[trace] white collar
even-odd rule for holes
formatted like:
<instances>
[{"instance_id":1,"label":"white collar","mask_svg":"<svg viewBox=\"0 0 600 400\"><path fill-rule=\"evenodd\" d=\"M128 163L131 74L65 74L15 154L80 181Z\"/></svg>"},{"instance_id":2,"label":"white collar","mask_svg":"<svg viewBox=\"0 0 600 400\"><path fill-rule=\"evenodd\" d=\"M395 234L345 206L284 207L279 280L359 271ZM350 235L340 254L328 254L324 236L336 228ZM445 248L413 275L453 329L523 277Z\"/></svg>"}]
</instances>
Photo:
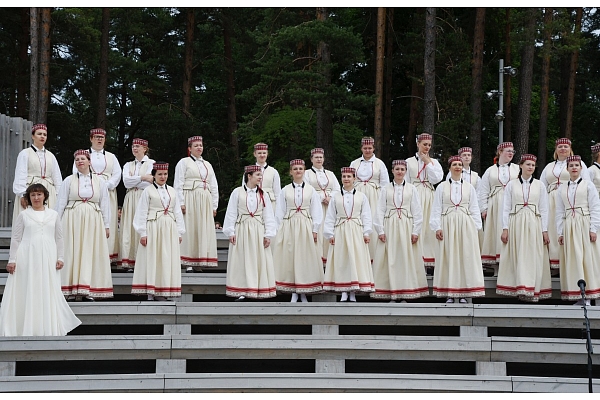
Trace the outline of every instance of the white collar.
<instances>
[{"instance_id":1,"label":"white collar","mask_svg":"<svg viewBox=\"0 0 600 400\"><path fill-rule=\"evenodd\" d=\"M258 187L258 186L253 187L255 188L249 188L245 183L244 186L245 187L247 191L256 192Z\"/></svg>"},{"instance_id":2,"label":"white collar","mask_svg":"<svg viewBox=\"0 0 600 400\"><path fill-rule=\"evenodd\" d=\"M374 153L373 156L368 160L365 159L363 155L361 155L360 160L366 162L373 162L377 159Z\"/></svg>"},{"instance_id":3,"label":"white collar","mask_svg":"<svg viewBox=\"0 0 600 400\"><path fill-rule=\"evenodd\" d=\"M45 152L45 147L40 148L42 149L37 148L32 142L31 146L37 151Z\"/></svg>"}]
</instances>

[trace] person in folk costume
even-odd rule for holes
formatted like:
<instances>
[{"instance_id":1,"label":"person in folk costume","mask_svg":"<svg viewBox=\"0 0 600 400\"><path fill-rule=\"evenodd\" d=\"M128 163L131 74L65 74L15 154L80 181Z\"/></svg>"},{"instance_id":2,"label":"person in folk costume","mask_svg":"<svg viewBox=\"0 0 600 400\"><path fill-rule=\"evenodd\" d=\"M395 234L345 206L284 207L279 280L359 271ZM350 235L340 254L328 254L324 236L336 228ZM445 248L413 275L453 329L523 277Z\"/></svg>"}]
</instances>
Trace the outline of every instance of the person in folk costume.
<instances>
[{"instance_id":1,"label":"person in folk costume","mask_svg":"<svg viewBox=\"0 0 600 400\"><path fill-rule=\"evenodd\" d=\"M548 232L548 197L545 186L538 180L533 177L536 166L537 157L530 154L523 154L519 163L521 171L518 178L509 182L505 188L504 195L502 217L502 226L503 230L501 236L502 244L499 270L497 279L496 294L511 296L518 296L521 301L537 302L541 299L550 298L552 294L549 259L547 245L549 241Z\"/></svg>"},{"instance_id":2,"label":"person in folk costume","mask_svg":"<svg viewBox=\"0 0 600 400\"><path fill-rule=\"evenodd\" d=\"M113 291L110 262L107 239L110 235L110 200L106 181L91 172L91 164L89 151L81 149L74 153L77 172L65 178L58 195L56 210L61 218L65 240L65 260L64 267L61 272L62 292L71 299L81 300L81 295L92 301L96 298L113 298Z\"/></svg>"},{"instance_id":3,"label":"person in folk costume","mask_svg":"<svg viewBox=\"0 0 600 400\"><path fill-rule=\"evenodd\" d=\"M594 184L597 190L600 194L600 143L599 143L592 146L591 147L592 156L593 162L588 171L591 180Z\"/></svg>"},{"instance_id":4,"label":"person in folk costume","mask_svg":"<svg viewBox=\"0 0 600 400\"><path fill-rule=\"evenodd\" d=\"M137 248L141 239L133 227L133 221L136 209L143 190L154 182L154 178L151 173L153 167L154 161L148 157L148 141L140 138L134 138L132 144L132 152L135 158L134 160L126 163L123 167L123 181L124 185L127 190L123 203L120 227L120 251L119 255L121 268L129 272L133 272L136 260Z\"/></svg>"},{"instance_id":5,"label":"person in folk costume","mask_svg":"<svg viewBox=\"0 0 600 400\"><path fill-rule=\"evenodd\" d=\"M132 294L147 294L149 300L163 301L169 298L181 296L181 275L180 244L186 230L182 210L176 190L166 184L169 164L156 161L151 172L154 177L154 182L143 190L136 209L133 223L133 227L140 237L140 246L138 246L136 258L137 265L133 273Z\"/></svg>"},{"instance_id":6,"label":"person in folk costume","mask_svg":"<svg viewBox=\"0 0 600 400\"><path fill-rule=\"evenodd\" d=\"M41 183L34 183L27 188L25 198L29 207L18 215L16 222L12 227L11 242L8 263L6 267L8 274L0 308L0 336L63 336L82 323L72 311L62 294L60 272L64 265L64 243L61 222L56 211L45 206L49 195L48 191Z\"/></svg>"},{"instance_id":7,"label":"person in folk costume","mask_svg":"<svg viewBox=\"0 0 600 400\"><path fill-rule=\"evenodd\" d=\"M40 183L49 191L48 204L49 208L54 209L56 204L57 194L62 183L61 171L55 156L44 147L47 140L47 128L45 124L37 124L32 126L32 143L30 147L21 151L18 155L15 170L15 174L13 184L13 191L15 195L15 199L13 213L13 225L19 213L27 208L27 201L24 197L28 186L34 183Z\"/></svg>"},{"instance_id":8,"label":"person in folk costume","mask_svg":"<svg viewBox=\"0 0 600 400\"><path fill-rule=\"evenodd\" d=\"M327 170L323 167L324 161L324 150L321 148L315 148L311 150L311 159L312 167L306 170L304 176L304 181L312 186L320 197L321 201L323 218L321 222L317 238L317 245L323 264L327 261L327 255L329 247L329 242L323 238L323 231L324 221L329 202L330 202L333 192L340 192L340 185L336 177L332 171Z\"/></svg>"},{"instance_id":9,"label":"person in folk costume","mask_svg":"<svg viewBox=\"0 0 600 400\"><path fill-rule=\"evenodd\" d=\"M484 236L481 248L481 263L494 269L494 276L497 276L498 264L500 257L500 252L502 243L500 239L502 232L502 221L501 217L503 208L504 189L510 181L518 178L520 169L517 164L511 163L514 156L514 147L512 142L503 142L498 145L496 154L495 163L486 170L477 187L479 206L481 213L481 218L485 223Z\"/></svg>"},{"instance_id":10,"label":"person in folk costume","mask_svg":"<svg viewBox=\"0 0 600 400\"><path fill-rule=\"evenodd\" d=\"M223 226L223 232L229 239L229 247L226 280L226 296L237 297L236 301L241 301L247 298L262 299L271 298L276 296L275 274L272 253L269 248L272 239L276 234L277 226L269 198L260 186L262 179L262 167L258 165L250 165L245 167L242 187L235 188L230 197Z\"/></svg>"},{"instance_id":11,"label":"person in folk costume","mask_svg":"<svg viewBox=\"0 0 600 400\"><path fill-rule=\"evenodd\" d=\"M293 182L283 188L277 200L277 207L275 213L275 217L277 224L277 233L272 248L273 258L276 262L275 267L276 287L278 292L292 293L291 302L297 302L299 295L302 302L307 302L306 294L322 293L323 271L323 264L320 255L320 249L317 245L317 237L323 217L320 196L314 188L303 180L305 173L305 164L303 159L290 160L290 172Z\"/></svg>"},{"instance_id":12,"label":"person in folk costume","mask_svg":"<svg viewBox=\"0 0 600 400\"><path fill-rule=\"evenodd\" d=\"M256 159L256 165L261 166L262 177L261 188L271 201L273 210L276 210L276 201L281 191L281 184L279 172L274 167L267 165L268 149L268 145L264 143L258 143L254 145L254 156ZM243 178L242 180L242 186L244 183Z\"/></svg>"},{"instance_id":13,"label":"person in folk costume","mask_svg":"<svg viewBox=\"0 0 600 400\"><path fill-rule=\"evenodd\" d=\"M342 189L340 193L334 193L330 202L325 220L324 237L329 240L330 246L325 271L323 287L324 291L342 292L341 301L356 301L355 292L369 293L374 291L373 275L368 245L372 230L371 212L367 196L353 187L357 171L351 167L345 167L341 169Z\"/></svg>"},{"instance_id":14,"label":"person in folk costume","mask_svg":"<svg viewBox=\"0 0 600 400\"><path fill-rule=\"evenodd\" d=\"M569 173L567 169L567 158L573 154L571 140L567 138L560 138L555 141L554 161L547 164L540 175L540 180L545 187L549 196L549 215L554 216L557 212L556 203L560 189L563 183L567 183L569 179ZM558 244L558 236L555 224L551 223L548 227L548 233L550 241L548 245L551 268L551 272L555 275L559 270L561 248ZM582 170L581 175L583 179L589 180L590 176L586 167L582 160Z\"/></svg>"},{"instance_id":15,"label":"person in folk costume","mask_svg":"<svg viewBox=\"0 0 600 400\"><path fill-rule=\"evenodd\" d=\"M460 156L456 155L449 158L448 162L450 167L451 177L436 188L430 221L430 229L434 231L438 241L433 282L433 295L439 297L447 297L447 303L454 303L456 297L460 303L467 303L467 299L473 297L481 297L485 295L484 281L477 235L477 231L482 227L480 212L475 189L469 182L465 182L462 178L463 165Z\"/></svg>"},{"instance_id":16,"label":"person in folk costume","mask_svg":"<svg viewBox=\"0 0 600 400\"><path fill-rule=\"evenodd\" d=\"M122 169L115 155L105 150L106 131L101 128L95 128L90 130L90 138L91 146L89 150L91 161L91 169L93 174L105 180L109 192L110 204L110 230L111 234L108 240L109 253L111 264L116 264L118 260L119 248L118 210L117 193L116 188L120 182L122 174ZM74 162L73 167L73 175L78 171Z\"/></svg>"},{"instance_id":17,"label":"person in folk costume","mask_svg":"<svg viewBox=\"0 0 600 400\"><path fill-rule=\"evenodd\" d=\"M372 212L371 221L373 221L376 210L380 192L382 187L386 186L389 182L389 177L387 169L384 163L374 155L374 139L370 137L364 137L361 141L361 148L362 156L351 162L350 167L356 169L356 179L354 183L355 188L366 195L369 202L369 206ZM375 249L377 242L377 234L373 229L368 247L371 261L372 261L375 254Z\"/></svg>"},{"instance_id":18,"label":"person in folk costume","mask_svg":"<svg viewBox=\"0 0 600 400\"><path fill-rule=\"evenodd\" d=\"M440 164L437 160L430 157L429 153L431 149L433 136L427 133L423 133L417 136L417 152L415 156L407 159L407 181L416 187L421 203L421 207L423 214L423 224L428 225L430 218L435 189L434 185L442 181L444 177L443 170ZM435 266L435 249L438 245L434 233L425 228L419 240L423 250L423 259L426 268Z\"/></svg>"},{"instance_id":19,"label":"person in folk costume","mask_svg":"<svg viewBox=\"0 0 600 400\"><path fill-rule=\"evenodd\" d=\"M586 305L590 305L590 299L600 298L600 245L597 240L597 232L600 227L600 202L598 194L593 183L582 178L582 164L581 157L577 155L567 157L567 167L569 174L569 180L566 185L561 185L556 201L556 210L555 220L558 236L558 242L561 247L560 258L560 269L561 299L566 300L578 300L576 305L583 305L578 281L582 279L586 281Z\"/></svg>"},{"instance_id":20,"label":"person in folk costume","mask_svg":"<svg viewBox=\"0 0 600 400\"><path fill-rule=\"evenodd\" d=\"M373 265L373 272L375 287L375 291L370 294L371 298L385 299L393 301L398 300L414 299L429 296L429 289L423 262L421 244L419 240L423 219L419 196L414 186L405 180L407 165L406 160L394 160L392 163L393 181L384 187L380 193L375 217L374 226L378 234L378 239Z\"/></svg>"},{"instance_id":21,"label":"person in folk costume","mask_svg":"<svg viewBox=\"0 0 600 400\"><path fill-rule=\"evenodd\" d=\"M214 218L217 212L219 197L217 180L212 165L202 158L203 148L203 140L201 136L193 136L188 139L189 157L182 159L176 164L174 185L184 218L186 229L181 246L181 265L186 266L186 272L200 271L204 268L213 268L218 266L218 260Z\"/></svg>"}]
</instances>

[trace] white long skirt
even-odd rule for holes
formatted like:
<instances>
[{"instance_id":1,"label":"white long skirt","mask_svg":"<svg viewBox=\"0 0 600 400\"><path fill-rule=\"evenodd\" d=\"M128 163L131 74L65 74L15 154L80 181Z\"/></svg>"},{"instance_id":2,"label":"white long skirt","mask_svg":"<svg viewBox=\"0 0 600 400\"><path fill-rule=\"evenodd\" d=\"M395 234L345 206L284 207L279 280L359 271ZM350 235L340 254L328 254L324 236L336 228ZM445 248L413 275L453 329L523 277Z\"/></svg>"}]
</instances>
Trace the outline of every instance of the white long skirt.
<instances>
[{"instance_id":1,"label":"white long skirt","mask_svg":"<svg viewBox=\"0 0 600 400\"><path fill-rule=\"evenodd\" d=\"M120 251L119 256L120 262L120 267L124 269L134 268L136 261L137 248L140 240L140 236L133 227L133 221L136 209L143 190L138 190L132 189L127 192L124 199L120 228Z\"/></svg>"},{"instance_id":2,"label":"white long skirt","mask_svg":"<svg viewBox=\"0 0 600 400\"><path fill-rule=\"evenodd\" d=\"M385 219L384 228L386 235L386 243L381 242L378 238L373 265L373 272L375 287L375 292L369 295L373 298L397 300L402 299L414 299L429 296L429 289L425 272L420 239L415 244L411 244L412 220L405 215L400 218L395 214Z\"/></svg>"},{"instance_id":3,"label":"white long skirt","mask_svg":"<svg viewBox=\"0 0 600 400\"><path fill-rule=\"evenodd\" d=\"M501 190L488 200L488 207L485 222L484 236L481 249L481 263L486 264L497 264L500 260L501 241L500 239L502 231L501 217L503 200L504 194L504 190Z\"/></svg>"},{"instance_id":4,"label":"white long skirt","mask_svg":"<svg viewBox=\"0 0 600 400\"><path fill-rule=\"evenodd\" d=\"M423 226L422 233L419 239L421 243L423 255L422 256L425 267L434 267L436 263L435 254L435 250L438 245L434 232L428 229L435 192L425 185L417 183L415 187L419 195L423 216Z\"/></svg>"},{"instance_id":5,"label":"white long skirt","mask_svg":"<svg viewBox=\"0 0 600 400\"><path fill-rule=\"evenodd\" d=\"M181 264L186 267L190 266L195 267L209 268L218 266L218 260L216 238L211 196L209 191L201 188L193 190L183 190L186 208L186 212L183 217L186 229L181 245Z\"/></svg>"},{"instance_id":6,"label":"white long skirt","mask_svg":"<svg viewBox=\"0 0 600 400\"><path fill-rule=\"evenodd\" d=\"M551 220L548 224L548 234L549 240L548 249L551 269L558 269L560 262L560 254L562 251L561 247L558 243L558 236L557 229L556 225L553 220L553 216L556 215L556 198L560 195L560 191L557 189L549 193L548 198L548 215Z\"/></svg>"},{"instance_id":7,"label":"white long skirt","mask_svg":"<svg viewBox=\"0 0 600 400\"><path fill-rule=\"evenodd\" d=\"M110 210L110 235L108 239L108 247L111 264L113 262L118 262L119 255L120 239L118 224L118 210L117 195L116 190L109 190Z\"/></svg>"},{"instance_id":8,"label":"white long skirt","mask_svg":"<svg viewBox=\"0 0 600 400\"><path fill-rule=\"evenodd\" d=\"M521 300L534 302L552 297L549 259L547 248L543 243L541 218L536 216L532 211L522 210L510 217L508 243L502 245L498 276L497 281L496 293L507 296L518 296Z\"/></svg>"},{"instance_id":9,"label":"white long skirt","mask_svg":"<svg viewBox=\"0 0 600 400\"><path fill-rule=\"evenodd\" d=\"M294 213L290 218L284 219L272 245L272 251L275 267L276 287L277 291L309 294L322 292L323 272L323 265L320 255L320 249L313 239L312 226L312 221L302 213Z\"/></svg>"},{"instance_id":10,"label":"white long skirt","mask_svg":"<svg viewBox=\"0 0 600 400\"><path fill-rule=\"evenodd\" d=\"M377 208L379 192L372 184L356 181L355 189L365 194L368 200L371 211L372 222L375 220L374 216L376 212ZM378 236L374 228L370 236L370 243L368 244L369 256L372 263L375 255L377 240Z\"/></svg>"},{"instance_id":11,"label":"white long skirt","mask_svg":"<svg viewBox=\"0 0 600 400\"><path fill-rule=\"evenodd\" d=\"M181 297L181 275L179 235L177 229L176 222L168 216L161 216L156 220L147 222L147 246L138 245L136 258L137 266L134 270L132 286L132 294L149 294L167 297Z\"/></svg>"},{"instance_id":12,"label":"white long skirt","mask_svg":"<svg viewBox=\"0 0 600 400\"><path fill-rule=\"evenodd\" d=\"M478 242L477 230L470 216L462 211L455 211L442 216L441 224L443 235L443 240L438 242L433 282L433 295L439 297L463 298L484 296L485 292L483 272L481 266L481 259Z\"/></svg>"}]
</instances>

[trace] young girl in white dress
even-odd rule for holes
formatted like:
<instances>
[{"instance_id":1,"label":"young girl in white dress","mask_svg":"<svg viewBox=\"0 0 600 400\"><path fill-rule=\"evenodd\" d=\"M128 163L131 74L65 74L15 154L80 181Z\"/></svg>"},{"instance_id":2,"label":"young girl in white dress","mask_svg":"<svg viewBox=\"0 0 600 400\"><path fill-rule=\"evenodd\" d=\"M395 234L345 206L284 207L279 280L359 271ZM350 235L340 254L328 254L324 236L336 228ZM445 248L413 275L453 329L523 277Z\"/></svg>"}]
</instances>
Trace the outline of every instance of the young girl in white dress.
<instances>
[{"instance_id":1,"label":"young girl in white dress","mask_svg":"<svg viewBox=\"0 0 600 400\"><path fill-rule=\"evenodd\" d=\"M48 191L41 183L34 183L27 188L25 198L29 207L19 214L12 228L10 251L7 267L8 275L0 309L0 336L63 336L81 324L66 302L61 290L60 270L64 267L64 244L61 222L56 211L45 206L49 195Z\"/></svg>"},{"instance_id":2,"label":"young girl in white dress","mask_svg":"<svg viewBox=\"0 0 600 400\"><path fill-rule=\"evenodd\" d=\"M386 186L389 182L389 177L387 169L384 163L374 155L374 139L371 137L364 137L361 141L361 148L362 156L351 163L350 167L356 169L356 179L354 183L355 188L366 195L369 202L369 206L372 212L371 219L373 221L376 210L380 192L382 187ZM375 254L375 247L377 243L377 235L375 231L372 231L369 246L370 257L372 261Z\"/></svg>"},{"instance_id":3,"label":"young girl in white dress","mask_svg":"<svg viewBox=\"0 0 600 400\"><path fill-rule=\"evenodd\" d=\"M579 300L575 304L582 305L580 289L577 282L582 278L586 283L585 293L587 305L590 305L590 299L600 298L600 245L597 240L597 232L600 227L600 202L598 193L591 181L581 178L582 168L581 156L573 155L566 158L569 175L569 181L560 187L556 203L556 214L555 219L558 236L558 242L562 250L559 254L560 260L561 299L566 300Z\"/></svg>"},{"instance_id":4,"label":"young girl in white dress","mask_svg":"<svg viewBox=\"0 0 600 400\"><path fill-rule=\"evenodd\" d=\"M444 177L443 170L438 160L431 158L429 154L431 149L433 136L427 133L423 133L417 136L417 145L418 151L415 156L407 159L407 181L416 187L421 203L421 207L423 214L423 225L428 226L431 214L431 209L435 192L434 185L442 181ZM423 259L425 267L435 267L435 249L437 246L437 241L433 232L428 229L424 229L419 240L423 250Z\"/></svg>"},{"instance_id":5,"label":"young girl in white dress","mask_svg":"<svg viewBox=\"0 0 600 400\"><path fill-rule=\"evenodd\" d=\"M256 165L261 166L262 177L262 181L260 185L261 189L267 196L270 200L272 204L272 209L276 210L276 201L281 191L281 185L280 176L277 169L267 164L268 150L268 145L264 143L258 143L254 145L254 156L256 160Z\"/></svg>"},{"instance_id":6,"label":"young girl in white dress","mask_svg":"<svg viewBox=\"0 0 600 400\"><path fill-rule=\"evenodd\" d=\"M323 272L323 265L317 245L317 235L323 218L322 214L321 199L314 188L303 181L305 173L305 162L300 159L290 160L290 172L293 182L283 188L277 200L277 206L275 217L278 227L272 250L275 267L276 287L278 292L292 293L291 302L297 302L299 294L302 302L308 302L306 295L322 292Z\"/></svg>"},{"instance_id":7,"label":"young girl in white dress","mask_svg":"<svg viewBox=\"0 0 600 400\"><path fill-rule=\"evenodd\" d=\"M312 186L320 197L322 206L322 213L323 217L317 237L317 245L319 253L323 263L325 265L330 242L324 240L323 233L324 221L328 205L334 192L340 192L340 185L336 177L332 171L326 170L323 166L325 160L324 155L324 150L321 148L315 148L311 150L311 158L312 168L305 170L304 181Z\"/></svg>"},{"instance_id":8,"label":"young girl in white dress","mask_svg":"<svg viewBox=\"0 0 600 400\"><path fill-rule=\"evenodd\" d=\"M502 142L497 147L496 163L488 168L485 172L477 188L481 218L485 223L484 236L481 248L481 263L494 269L494 275L497 276L498 263L500 259L501 242L500 237L502 233L501 216L503 208L504 188L510 181L518 178L519 168L517 164L511 163L514 156L514 148L512 142Z\"/></svg>"},{"instance_id":9,"label":"young girl in white dress","mask_svg":"<svg viewBox=\"0 0 600 400\"><path fill-rule=\"evenodd\" d=\"M496 293L508 296L518 296L521 301L537 302L541 299L550 298L552 294L549 258L547 247L549 241L548 234L548 197L545 186L538 180L533 177L536 165L537 157L530 154L523 154L519 163L521 170L518 179L510 181L504 191L501 240L503 244L501 250L500 265L497 280Z\"/></svg>"},{"instance_id":10,"label":"young girl in white dress","mask_svg":"<svg viewBox=\"0 0 600 400\"><path fill-rule=\"evenodd\" d=\"M218 186L214 170L211 164L202 158L203 150L203 138L199 136L193 136L188 139L189 157L185 157L178 162L175 171L174 185L185 221L186 231L183 237L181 247L181 265L186 267L186 272L200 271L204 268L214 268L218 266L218 260L214 219L217 211L219 199Z\"/></svg>"},{"instance_id":11,"label":"young girl in white dress","mask_svg":"<svg viewBox=\"0 0 600 400\"><path fill-rule=\"evenodd\" d=\"M154 177L154 183L144 189L139 200L133 222L133 227L140 237L140 244L137 251L136 260L138 264L134 271L132 286L132 294L147 294L149 300L163 301L168 298L181 297L181 279L180 246L185 229L184 221L180 204L175 189L166 184L169 164L162 162L155 162L151 173Z\"/></svg>"},{"instance_id":12,"label":"young girl in white dress","mask_svg":"<svg viewBox=\"0 0 600 400\"><path fill-rule=\"evenodd\" d=\"M134 138L132 144L132 152L135 159L125 164L123 168L123 181L124 185L127 190L123 203L120 227L121 238L119 255L121 268L132 272L135 265L135 260L140 239L139 235L135 231L133 227L133 222L135 211L143 190L154 182L151 172L153 168L154 161L148 157L148 141L140 138Z\"/></svg>"},{"instance_id":13,"label":"young girl in white dress","mask_svg":"<svg viewBox=\"0 0 600 400\"><path fill-rule=\"evenodd\" d=\"M113 291L110 262L107 239L110 235L110 200L105 180L92 173L90 167L90 156L88 150L79 149L74 154L77 173L67 177L64 181L59 192L56 209L62 220L65 243L65 263L61 275L63 294L79 301L82 295L92 301L96 298L113 298Z\"/></svg>"},{"instance_id":14,"label":"young girl in white dress","mask_svg":"<svg viewBox=\"0 0 600 400\"><path fill-rule=\"evenodd\" d=\"M423 262L421 245L419 238L421 232L423 219L419 196L414 186L405 181L407 165L406 160L396 160L392 162L393 181L383 188L379 197L374 225L378 235L378 240L373 265L373 272L375 287L375 291L370 294L372 298L385 299L393 301L419 298L429 296L429 290Z\"/></svg>"},{"instance_id":15,"label":"young girl in white dress","mask_svg":"<svg viewBox=\"0 0 600 400\"><path fill-rule=\"evenodd\" d=\"M350 167L341 168L342 186L341 193L334 193L329 205L325 220L324 237L329 240L330 246L327 259L323 289L327 291L341 292L341 302L356 301L355 292L369 293L374 291L373 276L368 246L372 229L371 212L367 196L354 188L355 169Z\"/></svg>"},{"instance_id":16,"label":"young girl in white dress","mask_svg":"<svg viewBox=\"0 0 600 400\"><path fill-rule=\"evenodd\" d=\"M116 265L118 261L119 249L118 210L117 193L116 188L121 181L122 171L121 167L115 155L105 150L106 132L103 128L95 128L90 130L90 138L91 146L89 150L91 161L91 169L93 174L106 182L109 194L110 202L110 236L108 239L108 245L111 264ZM72 170L74 174L78 171L74 162Z\"/></svg>"},{"instance_id":17,"label":"young girl in white dress","mask_svg":"<svg viewBox=\"0 0 600 400\"><path fill-rule=\"evenodd\" d=\"M545 187L549 196L549 216L554 216L557 212L556 203L559 191L563 183L567 183L569 179L569 173L567 169L567 158L573 154L571 140L567 138L560 138L555 141L554 161L547 164L540 175L540 180ZM553 274L559 272L560 256L561 249L558 243L558 236L555 223L550 223L548 227L549 242L548 246L551 266ZM589 180L588 170L582 160L582 168L581 175L583 179Z\"/></svg>"},{"instance_id":18,"label":"young girl in white dress","mask_svg":"<svg viewBox=\"0 0 600 400\"><path fill-rule=\"evenodd\" d=\"M269 248L272 239L276 234L276 223L268 196L260 187L262 179L262 168L258 165L245 166L243 181L243 186L234 189L230 197L223 226L223 232L229 239L229 248L226 279L226 296L237 297L237 301L241 301L247 298L262 299L276 297L275 275L272 254Z\"/></svg>"},{"instance_id":19,"label":"young girl in white dress","mask_svg":"<svg viewBox=\"0 0 600 400\"><path fill-rule=\"evenodd\" d=\"M45 124L37 124L32 126L32 143L30 147L21 151L18 156L17 159L13 184L13 191L15 195L15 199L13 211L13 225L16 220L18 214L27 208L27 202L24 196L28 186L34 183L40 183L49 191L48 204L48 208L54 209L56 204L57 194L62 183L61 171L55 156L44 147L47 140L47 128Z\"/></svg>"},{"instance_id":20,"label":"young girl in white dress","mask_svg":"<svg viewBox=\"0 0 600 400\"><path fill-rule=\"evenodd\" d=\"M430 222L430 229L434 231L438 242L433 282L433 295L439 297L447 297L447 303L453 303L457 297L460 303L467 303L467 299L473 297L480 297L485 295L484 281L477 235L477 230L481 229L481 218L475 189L469 182L465 182L462 178L462 171L463 167L461 158L457 155L449 158L449 163L451 175L450 179L441 183L436 189Z\"/></svg>"}]
</instances>

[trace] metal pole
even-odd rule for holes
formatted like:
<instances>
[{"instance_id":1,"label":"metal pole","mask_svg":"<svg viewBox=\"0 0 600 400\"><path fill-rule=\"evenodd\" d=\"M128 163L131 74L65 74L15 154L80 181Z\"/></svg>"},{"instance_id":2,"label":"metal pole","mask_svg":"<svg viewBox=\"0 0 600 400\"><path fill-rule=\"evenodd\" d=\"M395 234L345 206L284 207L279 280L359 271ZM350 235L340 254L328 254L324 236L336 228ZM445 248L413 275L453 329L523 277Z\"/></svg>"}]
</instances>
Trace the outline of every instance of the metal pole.
<instances>
[{"instance_id":1,"label":"metal pole","mask_svg":"<svg viewBox=\"0 0 600 400\"><path fill-rule=\"evenodd\" d=\"M499 102L499 114L503 116L503 86L504 64L504 59L499 59L499 90L498 94ZM498 122L499 130L499 143L502 143L504 141L503 136L503 118Z\"/></svg>"}]
</instances>

